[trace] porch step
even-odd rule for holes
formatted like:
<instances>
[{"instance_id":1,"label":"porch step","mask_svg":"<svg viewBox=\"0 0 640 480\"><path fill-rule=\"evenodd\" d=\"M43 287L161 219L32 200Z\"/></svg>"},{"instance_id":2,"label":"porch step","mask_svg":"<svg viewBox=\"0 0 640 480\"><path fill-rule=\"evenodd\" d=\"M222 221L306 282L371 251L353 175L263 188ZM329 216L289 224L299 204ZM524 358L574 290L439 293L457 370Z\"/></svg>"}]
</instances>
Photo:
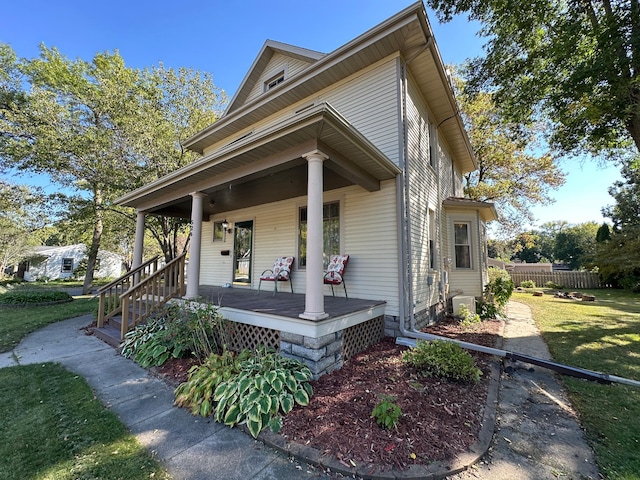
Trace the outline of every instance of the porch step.
<instances>
[{"instance_id":1,"label":"porch step","mask_svg":"<svg viewBox=\"0 0 640 480\"><path fill-rule=\"evenodd\" d=\"M114 326L110 324L106 324L101 328L94 328L93 332L95 336L113 347L118 348L121 342L120 337L120 328Z\"/></svg>"}]
</instances>

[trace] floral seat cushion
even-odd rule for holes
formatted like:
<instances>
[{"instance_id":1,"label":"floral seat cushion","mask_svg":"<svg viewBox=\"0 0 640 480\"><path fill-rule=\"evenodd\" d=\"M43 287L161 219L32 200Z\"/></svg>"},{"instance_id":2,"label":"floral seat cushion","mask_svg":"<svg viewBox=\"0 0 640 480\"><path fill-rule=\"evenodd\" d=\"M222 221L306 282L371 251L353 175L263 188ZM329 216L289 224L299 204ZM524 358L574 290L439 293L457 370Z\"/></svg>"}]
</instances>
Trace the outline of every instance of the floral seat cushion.
<instances>
[{"instance_id":1,"label":"floral seat cushion","mask_svg":"<svg viewBox=\"0 0 640 480\"><path fill-rule=\"evenodd\" d=\"M264 271L260 277L260 280L267 281L287 281L290 279L291 271L292 266L294 261L294 257L291 256L287 257L281 257L277 258L272 269Z\"/></svg>"},{"instance_id":2,"label":"floral seat cushion","mask_svg":"<svg viewBox=\"0 0 640 480\"><path fill-rule=\"evenodd\" d=\"M327 284L340 285L343 281L344 271L349 259L349 255L343 254L345 255L333 255L330 257L330 261L324 276L324 283Z\"/></svg>"}]
</instances>

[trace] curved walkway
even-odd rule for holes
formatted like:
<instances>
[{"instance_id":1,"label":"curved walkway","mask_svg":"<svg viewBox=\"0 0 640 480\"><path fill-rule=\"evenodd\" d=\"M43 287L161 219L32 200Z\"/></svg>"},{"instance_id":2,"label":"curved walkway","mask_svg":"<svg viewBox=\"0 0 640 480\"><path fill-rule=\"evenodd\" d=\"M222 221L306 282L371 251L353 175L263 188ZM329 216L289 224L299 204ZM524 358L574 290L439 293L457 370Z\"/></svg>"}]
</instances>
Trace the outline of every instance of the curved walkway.
<instances>
[{"instance_id":1,"label":"curved walkway","mask_svg":"<svg viewBox=\"0 0 640 480\"><path fill-rule=\"evenodd\" d=\"M117 354L114 349L93 336L86 335L82 329L94 319L90 316L83 316L47 326L24 339L13 352L0 354L0 367L47 362L58 362L84 377L105 405L115 412L144 446L157 455L175 480L195 480L217 478L245 480L328 478L323 470L289 459L286 455L268 447L242 432L190 414L187 410L173 407L173 389L131 361ZM480 463L466 471L450 478L461 480L481 478L496 480L599 479L592 453L586 443L563 390L552 372L539 368L534 370L523 364L509 364L509 373L502 373L494 439ZM509 306L505 330L504 349L549 359L549 353L537 330L527 306L511 302Z\"/></svg>"}]
</instances>

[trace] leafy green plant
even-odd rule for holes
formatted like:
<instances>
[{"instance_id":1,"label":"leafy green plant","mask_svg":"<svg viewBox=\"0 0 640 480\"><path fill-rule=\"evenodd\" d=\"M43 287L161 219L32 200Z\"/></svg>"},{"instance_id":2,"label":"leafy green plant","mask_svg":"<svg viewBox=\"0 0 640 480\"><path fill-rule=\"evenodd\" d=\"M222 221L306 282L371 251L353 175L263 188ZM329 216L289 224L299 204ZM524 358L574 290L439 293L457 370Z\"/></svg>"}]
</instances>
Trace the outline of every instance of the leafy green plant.
<instances>
[{"instance_id":1,"label":"leafy green plant","mask_svg":"<svg viewBox=\"0 0 640 480\"><path fill-rule=\"evenodd\" d=\"M514 290L514 284L510 276L506 270L492 267L488 269L489 273L489 281L485 287L482 300L479 303L479 314L482 319L495 318L503 313L504 308L512 295Z\"/></svg>"},{"instance_id":2,"label":"leafy green plant","mask_svg":"<svg viewBox=\"0 0 640 480\"><path fill-rule=\"evenodd\" d=\"M383 428L389 429L396 426L402 414L401 408L395 403L397 397L382 395L380 401L375 406L370 416L375 419L377 424Z\"/></svg>"},{"instance_id":3,"label":"leafy green plant","mask_svg":"<svg viewBox=\"0 0 640 480\"><path fill-rule=\"evenodd\" d=\"M403 360L417 368L426 376L433 376L446 378L459 381L465 381L478 382L483 372L475 365L473 357L459 345L449 341L436 340L434 341L418 341L416 347L404 353Z\"/></svg>"},{"instance_id":4,"label":"leafy green plant","mask_svg":"<svg viewBox=\"0 0 640 480\"><path fill-rule=\"evenodd\" d=\"M189 371L188 381L181 384L175 390L176 399L175 404L180 407L189 407L193 414L208 417L214 412L214 392L221 383L229 380L240 373L240 363L251 357L251 351L244 350L237 355L227 351L221 354L211 354L202 365L193 366Z\"/></svg>"},{"instance_id":5,"label":"leafy green plant","mask_svg":"<svg viewBox=\"0 0 640 480\"><path fill-rule=\"evenodd\" d=\"M73 297L66 292L57 290L35 289L37 290L20 289L18 288L10 290L0 295L0 304L13 305L25 305L63 301L70 301Z\"/></svg>"},{"instance_id":6,"label":"leafy green plant","mask_svg":"<svg viewBox=\"0 0 640 480\"><path fill-rule=\"evenodd\" d=\"M277 433L282 426L280 412L287 413L291 411L296 403L303 406L307 406L313 393L310 383L311 373L307 366L296 360L284 357L275 352L262 348L257 351L255 356L241 363L239 374L220 384L215 390L214 399L217 403L215 411L215 420L230 426L246 423L251 434L255 438L267 426Z\"/></svg>"},{"instance_id":7,"label":"leafy green plant","mask_svg":"<svg viewBox=\"0 0 640 480\"><path fill-rule=\"evenodd\" d=\"M552 281L549 281L545 283L545 287L551 289L561 290L565 287L556 283Z\"/></svg>"},{"instance_id":8,"label":"leafy green plant","mask_svg":"<svg viewBox=\"0 0 640 480\"><path fill-rule=\"evenodd\" d=\"M146 368L154 366L159 366L165 363L171 356L172 352L167 345L163 332L157 332L150 337L147 341L139 345L136 351L134 359L141 367Z\"/></svg>"},{"instance_id":9,"label":"leafy green plant","mask_svg":"<svg viewBox=\"0 0 640 480\"><path fill-rule=\"evenodd\" d=\"M535 282L532 280L525 280L520 283L520 287L525 288L536 288Z\"/></svg>"},{"instance_id":10,"label":"leafy green plant","mask_svg":"<svg viewBox=\"0 0 640 480\"><path fill-rule=\"evenodd\" d=\"M458 317L462 326L467 328L474 324L482 322L481 321L480 315L477 314L471 311L465 304L461 304L456 313L456 317Z\"/></svg>"},{"instance_id":11,"label":"leafy green plant","mask_svg":"<svg viewBox=\"0 0 640 480\"><path fill-rule=\"evenodd\" d=\"M120 345L121 355L127 358L135 358L137 352L140 346L149 341L154 336L167 329L163 318L156 318L154 319L150 319L147 323L139 324L133 329L126 333L122 342Z\"/></svg>"}]
</instances>

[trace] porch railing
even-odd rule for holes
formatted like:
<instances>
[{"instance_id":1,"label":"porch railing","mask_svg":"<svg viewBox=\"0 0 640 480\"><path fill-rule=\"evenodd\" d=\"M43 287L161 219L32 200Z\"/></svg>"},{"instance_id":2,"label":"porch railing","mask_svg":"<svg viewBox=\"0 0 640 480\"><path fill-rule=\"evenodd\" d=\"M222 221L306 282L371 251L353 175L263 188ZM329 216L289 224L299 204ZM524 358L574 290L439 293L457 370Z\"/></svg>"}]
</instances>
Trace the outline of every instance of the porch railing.
<instances>
[{"instance_id":1,"label":"porch railing","mask_svg":"<svg viewBox=\"0 0 640 480\"><path fill-rule=\"evenodd\" d=\"M183 253L160 269L138 282L128 290L120 295L122 317L121 330L121 339L125 336L129 329L142 322L172 298L182 296L186 293L185 286L185 279L186 253Z\"/></svg>"},{"instance_id":2,"label":"porch railing","mask_svg":"<svg viewBox=\"0 0 640 480\"><path fill-rule=\"evenodd\" d=\"M148 277L158 270L158 255L130 271L121 277L102 287L96 292L99 297L99 304L97 320L97 327L102 328L105 321L116 315L120 314L122 310L122 306L120 298L123 293L127 291L142 278L143 279Z\"/></svg>"}]
</instances>

